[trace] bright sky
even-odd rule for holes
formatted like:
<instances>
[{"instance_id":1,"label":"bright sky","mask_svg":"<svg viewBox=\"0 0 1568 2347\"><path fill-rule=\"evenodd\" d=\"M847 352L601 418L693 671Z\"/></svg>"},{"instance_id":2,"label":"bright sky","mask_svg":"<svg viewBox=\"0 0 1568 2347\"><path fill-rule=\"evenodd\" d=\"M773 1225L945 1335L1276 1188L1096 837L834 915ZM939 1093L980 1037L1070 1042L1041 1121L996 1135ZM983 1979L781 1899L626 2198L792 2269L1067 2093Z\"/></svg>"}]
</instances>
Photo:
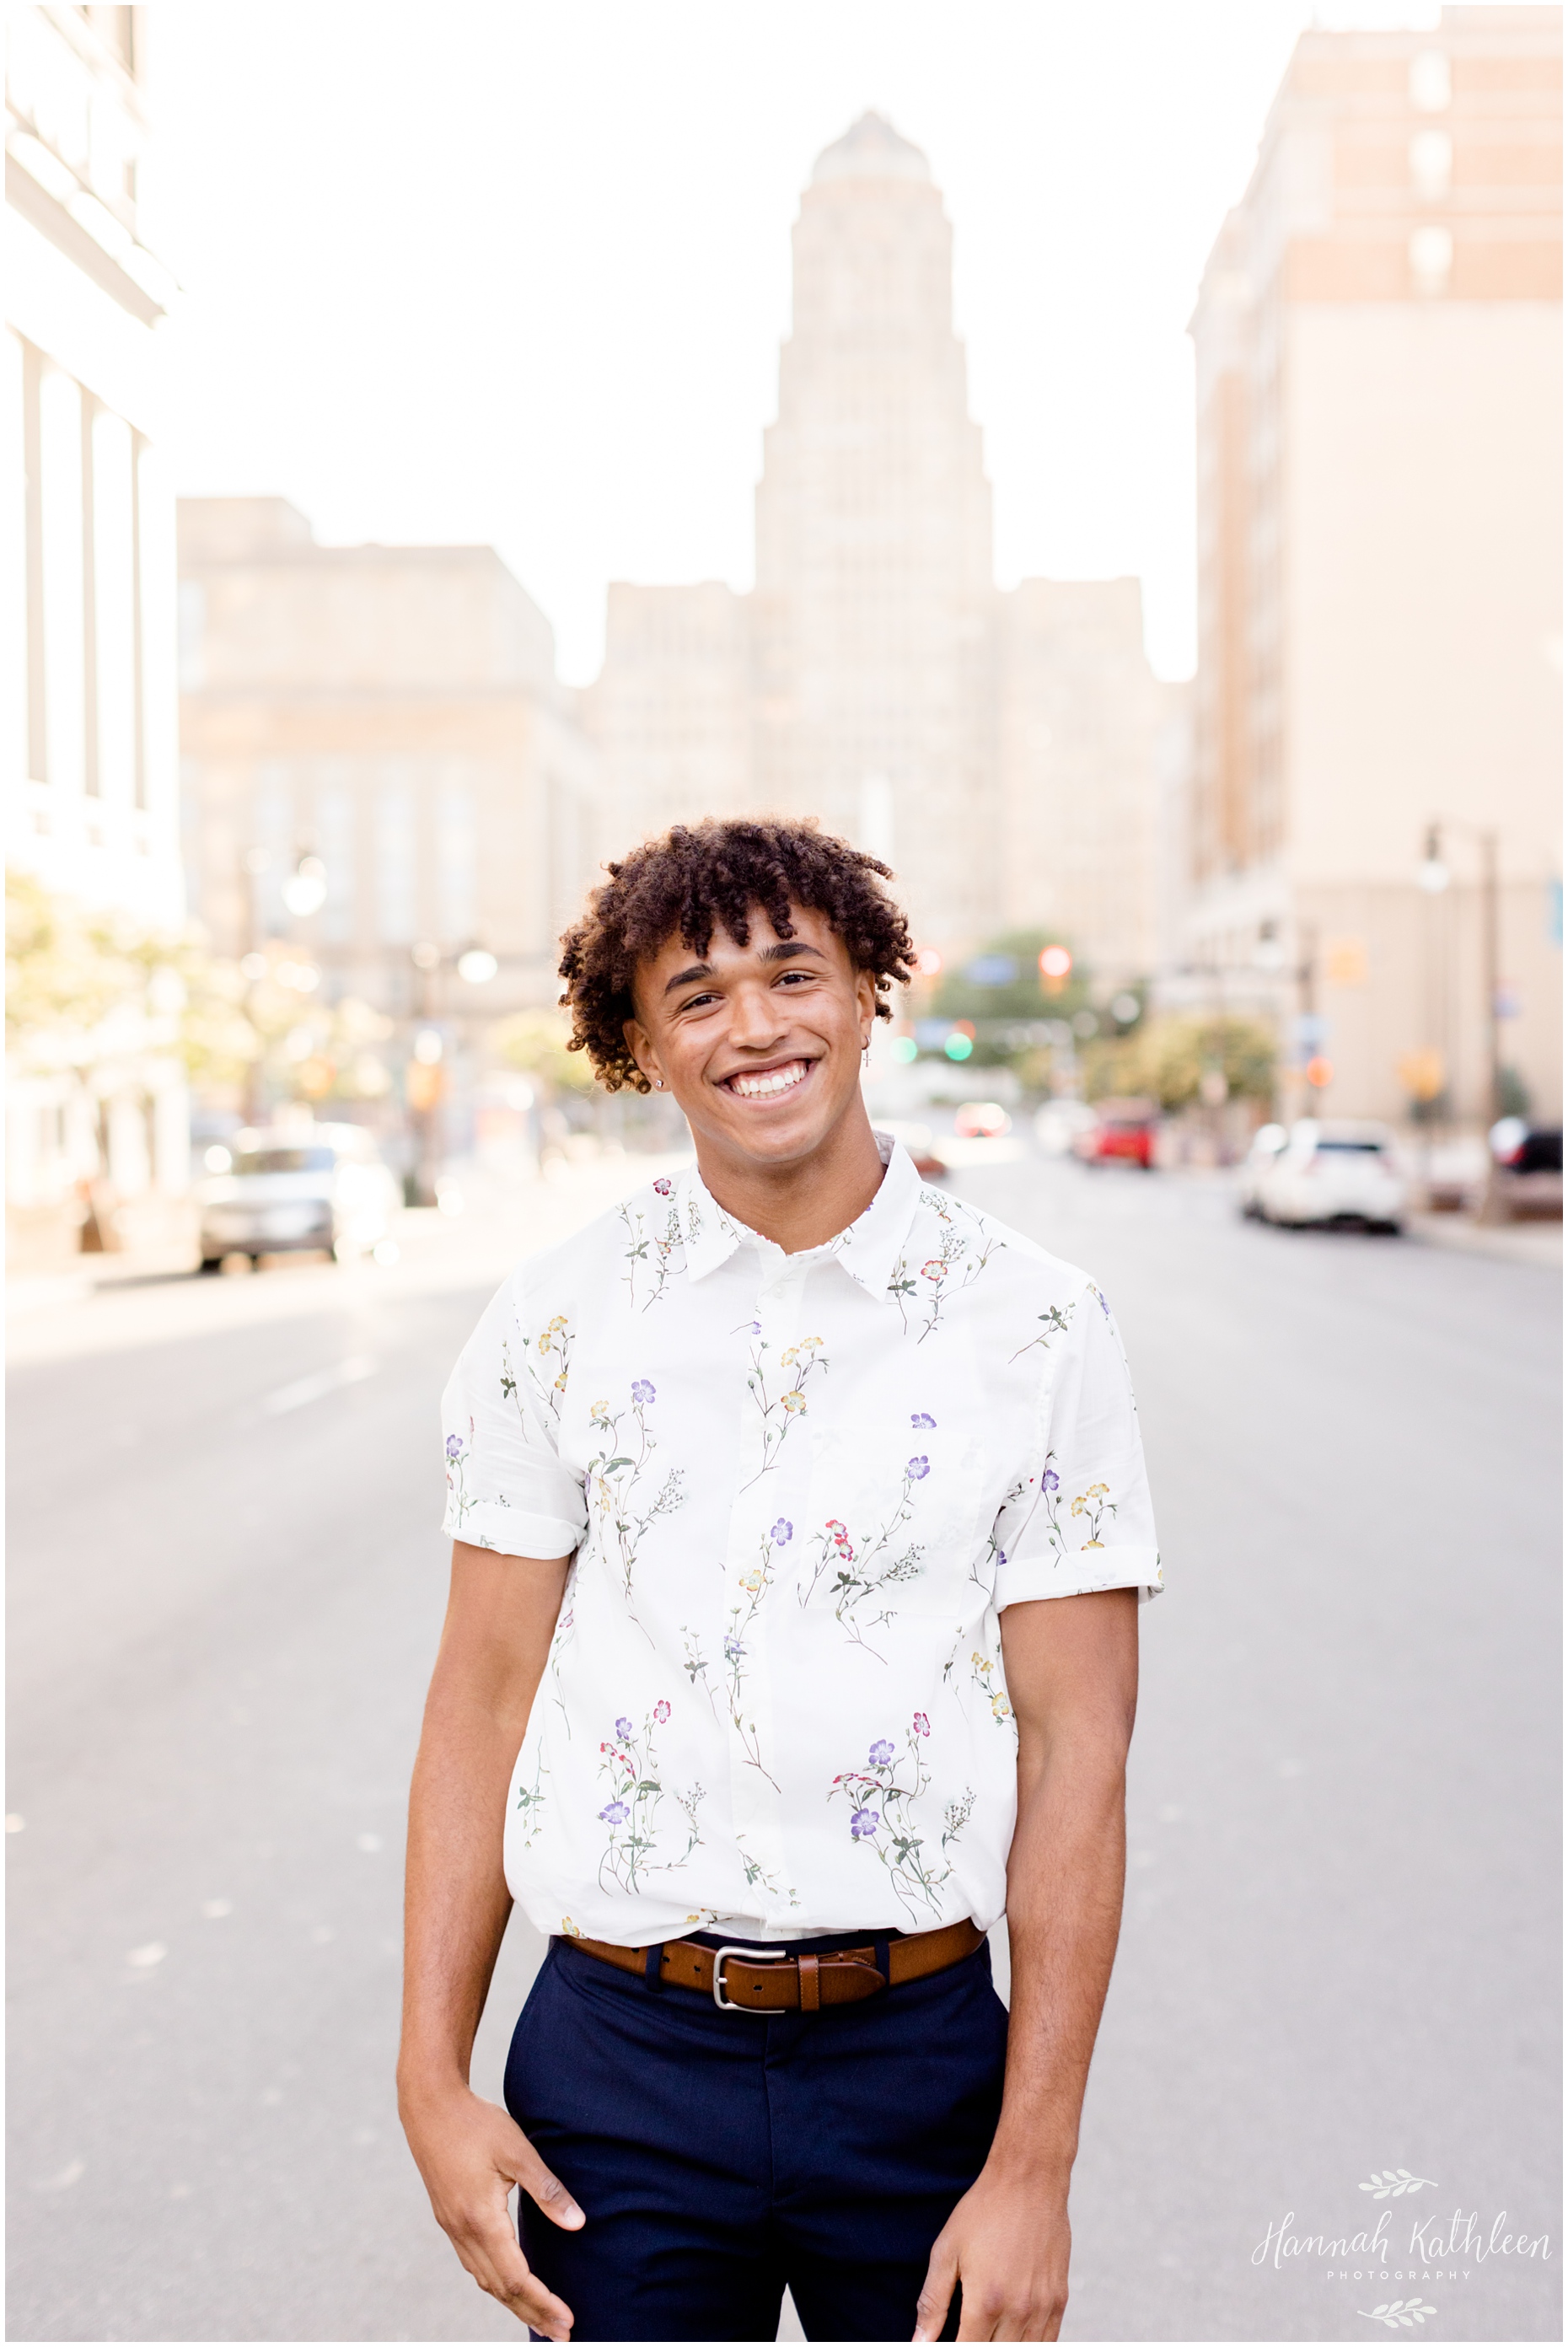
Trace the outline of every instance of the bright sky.
<instances>
[{"instance_id":1,"label":"bright sky","mask_svg":"<svg viewBox=\"0 0 1568 2347\"><path fill-rule=\"evenodd\" d=\"M956 230L956 313L994 492L998 578L1143 576L1151 657L1166 676L1193 664L1192 390L1185 324L1206 251L1248 176L1266 108L1309 9L1305 0L269 0L266 7L162 0L150 13L158 144L146 222L188 291L178 323L178 483L187 494L282 493L309 515L323 542L493 542L554 623L563 675L582 683L598 670L608 580L752 579L753 497L790 308L789 230L815 153L871 105L927 151ZM1358 0L1320 21L1432 23L1436 9Z\"/></svg>"}]
</instances>

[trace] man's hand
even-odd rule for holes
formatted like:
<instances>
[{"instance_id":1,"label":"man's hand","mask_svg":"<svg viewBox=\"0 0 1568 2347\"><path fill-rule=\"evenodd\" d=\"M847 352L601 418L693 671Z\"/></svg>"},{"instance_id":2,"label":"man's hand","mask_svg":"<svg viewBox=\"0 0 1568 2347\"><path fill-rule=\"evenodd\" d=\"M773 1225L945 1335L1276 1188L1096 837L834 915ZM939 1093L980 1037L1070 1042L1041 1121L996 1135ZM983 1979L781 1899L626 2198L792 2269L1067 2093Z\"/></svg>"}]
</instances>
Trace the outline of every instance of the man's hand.
<instances>
[{"instance_id":1,"label":"man's hand","mask_svg":"<svg viewBox=\"0 0 1568 2347\"><path fill-rule=\"evenodd\" d=\"M552 2340L569 2340L574 2318L571 2310L532 2274L522 2254L508 2210L508 2192L514 2184L528 2194L554 2224L574 2231L585 2222L582 2212L506 2112L460 2086L432 2106L402 2112L405 2129L437 2220L450 2239L462 2264L479 2285L524 2323Z\"/></svg>"},{"instance_id":2,"label":"man's hand","mask_svg":"<svg viewBox=\"0 0 1568 2347\"><path fill-rule=\"evenodd\" d=\"M1056 2341L1067 2301L1071 2240L1065 2185L1050 2185L1037 2177L989 2164L957 2205L934 2246L918 2302L915 2342L940 2340L956 2284L963 2285L958 2341Z\"/></svg>"}]
</instances>

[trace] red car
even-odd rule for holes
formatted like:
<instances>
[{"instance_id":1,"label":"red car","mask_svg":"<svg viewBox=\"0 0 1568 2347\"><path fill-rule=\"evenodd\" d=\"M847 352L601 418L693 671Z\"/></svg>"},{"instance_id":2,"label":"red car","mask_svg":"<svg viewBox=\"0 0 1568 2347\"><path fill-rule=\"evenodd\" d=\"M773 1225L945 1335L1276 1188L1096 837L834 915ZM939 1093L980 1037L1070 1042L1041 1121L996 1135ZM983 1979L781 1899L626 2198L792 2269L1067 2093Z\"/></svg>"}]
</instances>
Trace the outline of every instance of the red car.
<instances>
[{"instance_id":1,"label":"red car","mask_svg":"<svg viewBox=\"0 0 1568 2347\"><path fill-rule=\"evenodd\" d=\"M1072 1145L1075 1155L1089 1164L1121 1159L1137 1164L1145 1170L1153 1170L1155 1140L1160 1112L1156 1102L1138 1097L1106 1100L1092 1105L1096 1122L1075 1136Z\"/></svg>"}]
</instances>

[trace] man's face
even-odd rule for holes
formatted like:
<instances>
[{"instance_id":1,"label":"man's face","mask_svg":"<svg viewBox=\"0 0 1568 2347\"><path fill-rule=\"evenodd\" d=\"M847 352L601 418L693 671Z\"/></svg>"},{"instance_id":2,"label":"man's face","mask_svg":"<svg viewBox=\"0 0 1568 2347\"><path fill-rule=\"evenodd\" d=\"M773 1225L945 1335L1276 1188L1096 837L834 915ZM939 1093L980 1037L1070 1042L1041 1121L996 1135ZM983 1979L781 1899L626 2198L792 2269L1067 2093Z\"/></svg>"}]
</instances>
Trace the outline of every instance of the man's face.
<instances>
[{"instance_id":1,"label":"man's face","mask_svg":"<svg viewBox=\"0 0 1568 2347\"><path fill-rule=\"evenodd\" d=\"M791 904L792 938L781 939L760 907L748 914L749 942L741 948L719 927L701 957L674 938L639 965L633 992L638 1016L626 1025L628 1042L646 1075L662 1079L697 1135L749 1162L784 1166L810 1156L835 1126L857 1092L860 1054L875 1014L876 991L822 915Z\"/></svg>"}]
</instances>

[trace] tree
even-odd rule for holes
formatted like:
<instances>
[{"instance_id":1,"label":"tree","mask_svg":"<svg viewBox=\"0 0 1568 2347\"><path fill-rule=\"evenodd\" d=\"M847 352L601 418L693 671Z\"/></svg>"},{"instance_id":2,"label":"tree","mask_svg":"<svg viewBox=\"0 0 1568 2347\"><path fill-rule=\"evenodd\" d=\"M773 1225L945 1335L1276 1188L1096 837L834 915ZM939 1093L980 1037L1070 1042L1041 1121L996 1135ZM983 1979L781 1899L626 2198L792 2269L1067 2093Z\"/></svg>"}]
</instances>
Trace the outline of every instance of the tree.
<instances>
[{"instance_id":1,"label":"tree","mask_svg":"<svg viewBox=\"0 0 1568 2347\"><path fill-rule=\"evenodd\" d=\"M1199 1100L1204 1073L1216 1071L1225 1077L1227 1095L1269 1102L1275 1092L1276 1046L1272 1032L1259 1022L1229 1016L1207 1019L1172 1015L1149 1020L1128 1038L1098 1040L1085 1046L1082 1055L1085 1092L1091 1099L1131 1096L1153 1097L1165 1111L1176 1111Z\"/></svg>"}]
</instances>

